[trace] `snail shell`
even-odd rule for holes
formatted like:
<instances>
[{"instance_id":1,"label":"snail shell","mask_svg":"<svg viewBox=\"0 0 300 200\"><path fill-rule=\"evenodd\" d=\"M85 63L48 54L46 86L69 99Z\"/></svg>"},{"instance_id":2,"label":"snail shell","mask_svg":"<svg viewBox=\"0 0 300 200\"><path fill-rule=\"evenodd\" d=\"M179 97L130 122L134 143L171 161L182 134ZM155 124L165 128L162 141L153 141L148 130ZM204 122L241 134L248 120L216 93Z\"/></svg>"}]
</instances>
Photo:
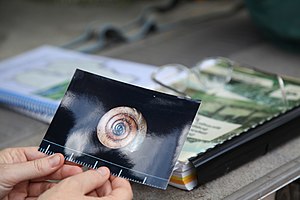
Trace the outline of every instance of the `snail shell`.
<instances>
[{"instance_id":1,"label":"snail shell","mask_svg":"<svg viewBox=\"0 0 300 200\"><path fill-rule=\"evenodd\" d=\"M97 129L97 135L100 142L105 146L110 148L115 149L126 147L129 151L135 151L142 142L145 137L147 130L147 124L144 118L141 113L134 108L122 106L123 107L117 107L110 110L102 116L98 124Z\"/></svg>"}]
</instances>

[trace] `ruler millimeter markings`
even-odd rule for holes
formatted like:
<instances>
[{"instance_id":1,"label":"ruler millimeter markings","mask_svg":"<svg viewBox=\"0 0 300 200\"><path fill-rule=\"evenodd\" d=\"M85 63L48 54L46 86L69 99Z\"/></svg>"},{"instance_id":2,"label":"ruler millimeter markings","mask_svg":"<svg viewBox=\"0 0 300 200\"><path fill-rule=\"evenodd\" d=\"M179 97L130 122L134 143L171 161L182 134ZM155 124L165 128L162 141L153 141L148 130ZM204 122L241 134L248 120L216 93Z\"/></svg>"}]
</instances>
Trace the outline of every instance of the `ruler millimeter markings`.
<instances>
[{"instance_id":1,"label":"ruler millimeter markings","mask_svg":"<svg viewBox=\"0 0 300 200\"><path fill-rule=\"evenodd\" d=\"M131 181L150 186L162 189L164 189L164 188L157 185L151 184L153 181L155 183L159 182L164 183L168 183L168 180L160 177L158 177L141 172L134 170L131 169L102 159L73 149L68 148L64 146L48 140L44 139L43 140L40 146L39 151L40 151L49 155L51 155L57 152L65 154L64 153L64 149L67 149L75 152L70 155L71 156L65 156L65 159L69 161L74 162L78 164L92 169L96 169L101 166L113 166L111 170L111 174L118 177L124 178ZM74 157L74 153L76 154L80 153L85 156L89 157L89 161L91 161L92 162L88 163L85 158L85 161L83 161L78 158ZM139 174L139 179L135 179L128 177L126 177L126 173L127 175L129 170L130 171L134 172L134 174ZM151 178L152 182L147 183ZM116 169L117 166L118 170L118 171L112 169Z\"/></svg>"}]
</instances>

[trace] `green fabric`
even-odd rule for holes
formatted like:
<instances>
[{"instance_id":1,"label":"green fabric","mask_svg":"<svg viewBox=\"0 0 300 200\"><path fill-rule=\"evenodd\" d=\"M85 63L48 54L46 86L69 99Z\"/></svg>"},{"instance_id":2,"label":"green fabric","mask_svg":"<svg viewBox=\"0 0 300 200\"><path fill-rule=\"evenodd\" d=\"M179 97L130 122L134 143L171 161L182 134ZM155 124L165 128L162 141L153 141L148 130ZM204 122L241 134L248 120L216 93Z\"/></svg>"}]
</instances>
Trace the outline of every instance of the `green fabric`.
<instances>
[{"instance_id":1,"label":"green fabric","mask_svg":"<svg viewBox=\"0 0 300 200\"><path fill-rule=\"evenodd\" d=\"M268 38L280 45L287 48L295 50L300 50L300 0L245 0L247 6L254 21L257 25Z\"/></svg>"}]
</instances>

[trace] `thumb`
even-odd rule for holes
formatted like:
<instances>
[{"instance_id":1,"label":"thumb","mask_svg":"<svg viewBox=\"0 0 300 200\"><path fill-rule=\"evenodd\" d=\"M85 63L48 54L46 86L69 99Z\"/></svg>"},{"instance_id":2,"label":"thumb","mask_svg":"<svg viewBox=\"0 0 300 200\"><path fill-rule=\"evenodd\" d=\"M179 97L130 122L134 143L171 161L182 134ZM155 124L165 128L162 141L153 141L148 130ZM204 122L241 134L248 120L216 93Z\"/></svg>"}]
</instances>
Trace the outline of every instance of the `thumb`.
<instances>
[{"instance_id":1,"label":"thumb","mask_svg":"<svg viewBox=\"0 0 300 200\"><path fill-rule=\"evenodd\" d=\"M62 166L64 162L64 158L62 154L54 154L54 155L35 160L22 163L18 163L10 165L6 168L5 173L7 177L7 181L13 185L14 185L20 182L32 179L40 178L51 174L57 170Z\"/></svg>"}]
</instances>

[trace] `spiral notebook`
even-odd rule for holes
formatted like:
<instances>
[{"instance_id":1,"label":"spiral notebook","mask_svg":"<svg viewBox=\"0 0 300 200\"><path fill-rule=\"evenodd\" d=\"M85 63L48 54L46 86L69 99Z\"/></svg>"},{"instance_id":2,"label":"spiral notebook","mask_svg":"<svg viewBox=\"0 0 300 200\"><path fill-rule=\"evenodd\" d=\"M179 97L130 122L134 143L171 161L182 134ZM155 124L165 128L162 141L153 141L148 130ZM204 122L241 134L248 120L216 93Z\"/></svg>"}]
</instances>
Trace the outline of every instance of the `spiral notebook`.
<instances>
[{"instance_id":1,"label":"spiral notebook","mask_svg":"<svg viewBox=\"0 0 300 200\"><path fill-rule=\"evenodd\" d=\"M151 88L155 84L151 81L150 74L156 69L154 66L111 58L84 54L51 46L43 46L9 59L4 60L0 62L0 103L12 109L45 122L49 123L53 117L65 92L73 74L76 68L82 69L91 72L110 78L135 85Z\"/></svg>"}]
</instances>

